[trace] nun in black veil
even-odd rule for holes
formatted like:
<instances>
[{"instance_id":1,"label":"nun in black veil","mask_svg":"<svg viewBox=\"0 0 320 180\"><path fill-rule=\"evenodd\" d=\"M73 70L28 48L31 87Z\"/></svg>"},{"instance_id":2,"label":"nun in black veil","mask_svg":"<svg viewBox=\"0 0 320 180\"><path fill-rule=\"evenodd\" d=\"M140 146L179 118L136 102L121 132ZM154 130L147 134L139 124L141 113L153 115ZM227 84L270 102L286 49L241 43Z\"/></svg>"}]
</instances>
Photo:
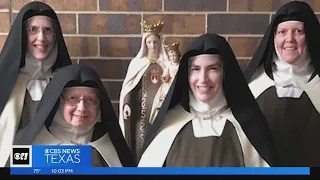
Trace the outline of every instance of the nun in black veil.
<instances>
[{"instance_id":1,"label":"nun in black veil","mask_svg":"<svg viewBox=\"0 0 320 180\"><path fill-rule=\"evenodd\" d=\"M146 143L145 150L139 163L138 167L212 167L216 166L255 167L268 167L273 165L276 160L276 151L265 119L248 87L248 86L231 48L228 43L223 37L211 33L207 33L197 38L192 44L189 49L183 56L181 60L178 72L165 100L153 125L150 130L151 134L146 137Z\"/></svg>"},{"instance_id":2,"label":"nun in black veil","mask_svg":"<svg viewBox=\"0 0 320 180\"><path fill-rule=\"evenodd\" d=\"M98 167L129 167L134 166L132 157L123 136L114 110L107 93L101 81L99 76L92 68L81 65L70 65L59 70L51 81L46 89L38 107L35 117L26 127L17 134L14 144L19 145L91 145L93 150L93 166Z\"/></svg>"},{"instance_id":3,"label":"nun in black veil","mask_svg":"<svg viewBox=\"0 0 320 180\"><path fill-rule=\"evenodd\" d=\"M319 77L320 73L320 53L319 49L320 45L320 26L317 17L311 8L307 3L298 1L293 1L287 3L280 7L274 16L267 30L250 63L244 73L251 90L266 118L279 152L279 164L276 166L320 166L320 146L318 142L320 135L320 81Z\"/></svg>"},{"instance_id":4,"label":"nun in black veil","mask_svg":"<svg viewBox=\"0 0 320 180\"><path fill-rule=\"evenodd\" d=\"M13 141L17 132L25 127L34 117L35 112L44 91L50 80L54 75L57 69L71 64L71 60L64 40L59 20L54 10L46 4L41 2L32 2L25 5L18 13L12 25L9 33L0 55L0 80L1 84L0 93L0 167L4 166L9 157Z\"/></svg>"}]
</instances>

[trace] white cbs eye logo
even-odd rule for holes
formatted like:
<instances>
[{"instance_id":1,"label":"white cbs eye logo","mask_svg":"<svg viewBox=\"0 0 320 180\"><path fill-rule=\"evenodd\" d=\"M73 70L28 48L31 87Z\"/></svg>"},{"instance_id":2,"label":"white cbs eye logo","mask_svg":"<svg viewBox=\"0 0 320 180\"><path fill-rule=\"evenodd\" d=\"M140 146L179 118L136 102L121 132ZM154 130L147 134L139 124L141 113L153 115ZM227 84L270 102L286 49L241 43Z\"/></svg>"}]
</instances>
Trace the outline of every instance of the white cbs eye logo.
<instances>
[{"instance_id":1,"label":"white cbs eye logo","mask_svg":"<svg viewBox=\"0 0 320 180\"><path fill-rule=\"evenodd\" d=\"M15 153L14 155L14 159L19 160L26 160L28 156L28 153Z\"/></svg>"}]
</instances>

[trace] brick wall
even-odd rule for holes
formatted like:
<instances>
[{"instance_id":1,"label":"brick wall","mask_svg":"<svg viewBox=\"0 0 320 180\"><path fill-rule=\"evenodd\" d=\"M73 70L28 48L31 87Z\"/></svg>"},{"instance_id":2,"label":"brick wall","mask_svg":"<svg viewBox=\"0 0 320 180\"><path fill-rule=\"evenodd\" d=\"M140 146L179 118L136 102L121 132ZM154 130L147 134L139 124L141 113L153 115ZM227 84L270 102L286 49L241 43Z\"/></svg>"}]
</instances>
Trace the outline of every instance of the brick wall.
<instances>
[{"instance_id":1,"label":"brick wall","mask_svg":"<svg viewBox=\"0 0 320 180\"><path fill-rule=\"evenodd\" d=\"M57 13L61 22L63 31L69 52L72 58L74 63L86 64L92 66L100 75L107 89L116 111L118 111L118 103L120 88L126 72L129 61L134 57L140 48L141 36L140 22L143 20L155 20L162 19L165 23L163 31L165 42L170 43L180 41L182 54L194 38L206 32L214 32L226 37L234 51L242 68L246 66L249 61L270 21L272 15L276 9L289 0L40 0L51 6ZM10 26L16 14L23 5L33 0L0 0L0 49L2 47L10 28ZM304 0L310 4L316 13L320 11L320 0Z\"/></svg>"}]
</instances>

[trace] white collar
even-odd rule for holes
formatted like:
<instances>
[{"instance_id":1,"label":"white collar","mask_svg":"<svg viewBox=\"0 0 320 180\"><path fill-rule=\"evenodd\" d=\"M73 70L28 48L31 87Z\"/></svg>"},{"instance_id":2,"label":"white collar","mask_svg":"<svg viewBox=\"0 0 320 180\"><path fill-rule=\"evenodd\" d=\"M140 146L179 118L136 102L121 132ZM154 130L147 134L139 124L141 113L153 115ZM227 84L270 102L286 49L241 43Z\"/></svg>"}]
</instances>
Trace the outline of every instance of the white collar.
<instances>
[{"instance_id":1,"label":"white collar","mask_svg":"<svg viewBox=\"0 0 320 180\"><path fill-rule=\"evenodd\" d=\"M195 97L191 91L189 91L189 100L190 110L191 114L197 115L196 116L196 118L192 120L194 135L196 137L221 136L227 120L222 114L225 110L229 109L223 92L222 87L218 92L214 99L210 102L208 103L204 103L200 101Z\"/></svg>"},{"instance_id":2,"label":"white collar","mask_svg":"<svg viewBox=\"0 0 320 180\"><path fill-rule=\"evenodd\" d=\"M288 97L299 98L302 94L303 93L302 86L308 83L308 82L314 71L314 69L311 63L311 60L308 53L307 48L304 49L304 54L292 65L284 61L279 54L277 50L275 50L275 54L273 56L273 60L274 64L272 68L273 76L278 97Z\"/></svg>"},{"instance_id":3,"label":"white collar","mask_svg":"<svg viewBox=\"0 0 320 180\"><path fill-rule=\"evenodd\" d=\"M53 73L51 70L52 66L55 64L57 57L58 49L58 45L56 44L52 52L47 59L41 61L35 58L34 56L27 52L25 56L25 66L19 70L30 77L27 87L28 93L29 91L30 96L33 101L40 101L42 97L44 91L46 87L53 75Z\"/></svg>"}]
</instances>

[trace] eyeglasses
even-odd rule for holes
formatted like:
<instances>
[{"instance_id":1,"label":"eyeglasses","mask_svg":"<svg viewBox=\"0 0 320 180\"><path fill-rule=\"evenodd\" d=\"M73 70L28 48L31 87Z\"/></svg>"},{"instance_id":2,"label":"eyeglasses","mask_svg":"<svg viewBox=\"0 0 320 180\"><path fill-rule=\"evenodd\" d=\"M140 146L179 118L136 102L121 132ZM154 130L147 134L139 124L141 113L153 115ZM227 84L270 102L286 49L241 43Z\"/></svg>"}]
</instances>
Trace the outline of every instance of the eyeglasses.
<instances>
[{"instance_id":1,"label":"eyeglasses","mask_svg":"<svg viewBox=\"0 0 320 180\"><path fill-rule=\"evenodd\" d=\"M78 105L81 101L82 99L86 105L97 106L100 104L100 99L92 97L92 98L83 99L83 98L71 96L69 97L65 97L61 96L65 103L69 105L74 106Z\"/></svg>"},{"instance_id":2,"label":"eyeglasses","mask_svg":"<svg viewBox=\"0 0 320 180\"><path fill-rule=\"evenodd\" d=\"M29 34L34 35L39 34L40 32L40 31L45 35L51 36L55 34L55 29L51 27L39 28L41 27L35 26L31 26L26 29Z\"/></svg>"}]
</instances>

